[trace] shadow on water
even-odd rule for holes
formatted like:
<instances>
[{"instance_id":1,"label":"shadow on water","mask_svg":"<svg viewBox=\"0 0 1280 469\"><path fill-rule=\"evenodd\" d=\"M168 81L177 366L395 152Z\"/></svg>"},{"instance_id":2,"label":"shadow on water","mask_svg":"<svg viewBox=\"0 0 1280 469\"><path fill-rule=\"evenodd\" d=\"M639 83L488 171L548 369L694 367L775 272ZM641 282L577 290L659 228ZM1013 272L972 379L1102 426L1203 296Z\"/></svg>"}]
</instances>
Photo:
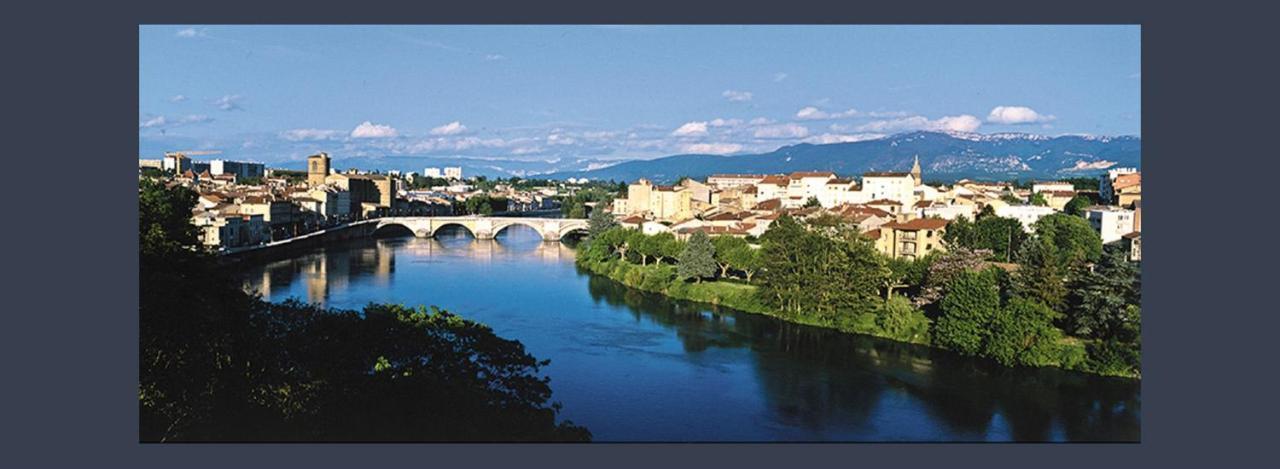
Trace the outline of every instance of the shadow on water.
<instances>
[{"instance_id":1,"label":"shadow on water","mask_svg":"<svg viewBox=\"0 0 1280 469\"><path fill-rule=\"evenodd\" d=\"M637 319L643 317L674 329L687 351L701 351L712 347L735 348L749 347L757 358L755 365L771 409L783 423L811 429L858 428L869 430L885 405L901 404L905 400L918 402L926 414L918 417L924 427L931 421L946 426L929 439L972 441L1001 440L1032 441L1138 441L1140 437L1140 393L1137 381L1102 377L1054 369L1009 368L932 348L792 323L732 309L669 299L660 295L635 290L608 279L579 270L589 276L588 289L594 301L627 308Z\"/></svg>"},{"instance_id":2,"label":"shadow on water","mask_svg":"<svg viewBox=\"0 0 1280 469\"><path fill-rule=\"evenodd\" d=\"M531 275L547 275L522 291L521 310L555 304L562 323L520 323L521 316L495 316L519 335L554 341L562 331L602 326L592 311L629 315L639 325L617 324L620 331L656 331L679 342L673 344L684 361L723 359L726 366L749 375L750 390L734 390L751 395L740 408L706 410L706 401L661 404L686 407L689 422L657 422L649 434L642 429L631 434L666 435L670 429L699 426L700 435L715 434L715 424L696 421L730 413L763 413L750 421L757 427L736 432L755 440L939 441L1138 441L1140 437L1140 384L1135 381L1100 377L1052 369L1011 369L935 349L786 322L769 317L647 294L573 267L573 241L544 243L531 228L517 226L501 232L496 240L476 240L462 227L443 227L434 239L413 238L402 233L340 243L289 259L246 269L245 287L277 300L290 295L314 303L352 303L363 298L352 292L376 292L370 296L398 301L445 295L491 309L511 308L511 299L503 295ZM645 375L632 378L662 382L675 370L659 362L638 368L625 357L606 363ZM616 406L593 416L606 421L638 422L645 419L625 412L647 412L653 408ZM640 402L623 386L612 399ZM592 371L557 368L551 370L596 378ZM397 253L404 272L397 281ZM559 367L575 362L561 357Z\"/></svg>"}]
</instances>

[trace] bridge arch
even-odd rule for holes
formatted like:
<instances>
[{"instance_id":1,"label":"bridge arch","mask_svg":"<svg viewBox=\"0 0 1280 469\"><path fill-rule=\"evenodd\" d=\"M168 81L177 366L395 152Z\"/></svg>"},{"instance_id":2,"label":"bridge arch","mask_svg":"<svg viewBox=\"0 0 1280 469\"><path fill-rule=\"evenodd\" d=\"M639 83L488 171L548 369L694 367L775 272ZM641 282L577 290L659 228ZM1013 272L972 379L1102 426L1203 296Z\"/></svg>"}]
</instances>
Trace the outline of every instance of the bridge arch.
<instances>
[{"instance_id":1,"label":"bridge arch","mask_svg":"<svg viewBox=\"0 0 1280 469\"><path fill-rule=\"evenodd\" d=\"M475 227L464 221L445 221L437 224L435 222L425 229L424 233L424 237L430 237L434 238L442 228L453 226L461 227L465 231L472 237L478 239L480 237L475 228Z\"/></svg>"},{"instance_id":2,"label":"bridge arch","mask_svg":"<svg viewBox=\"0 0 1280 469\"><path fill-rule=\"evenodd\" d=\"M543 240L547 239L546 233L544 233L543 227L532 221L526 221L518 219L513 220L508 220L494 224L492 227L492 237L496 238L498 234L512 226L519 225L533 229Z\"/></svg>"},{"instance_id":3,"label":"bridge arch","mask_svg":"<svg viewBox=\"0 0 1280 469\"><path fill-rule=\"evenodd\" d=\"M404 223L394 222L378 223L370 233L371 236L385 235L397 232L407 233L418 237L418 233L410 226Z\"/></svg>"}]
</instances>

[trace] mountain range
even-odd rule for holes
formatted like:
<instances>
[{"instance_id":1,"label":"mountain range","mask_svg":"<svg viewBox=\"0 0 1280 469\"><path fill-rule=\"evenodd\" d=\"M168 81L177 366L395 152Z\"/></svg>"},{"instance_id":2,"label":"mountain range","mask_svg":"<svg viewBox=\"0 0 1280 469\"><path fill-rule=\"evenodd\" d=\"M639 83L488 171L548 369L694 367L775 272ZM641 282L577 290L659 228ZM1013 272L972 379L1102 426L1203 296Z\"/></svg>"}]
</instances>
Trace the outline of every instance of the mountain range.
<instances>
[{"instance_id":1,"label":"mountain range","mask_svg":"<svg viewBox=\"0 0 1280 469\"><path fill-rule=\"evenodd\" d=\"M918 155L925 181L951 181L967 178L981 180L1046 179L1097 175L1111 167L1140 167L1141 138L1132 136L1105 137L1070 135L1052 137L1021 133L979 134L974 133L917 131L857 142L822 144L800 144L785 146L768 153L726 156L703 154L683 154L648 160L634 160L596 169L555 172L537 176L551 179L580 178L585 177L595 180L631 181L643 177L659 183L672 182L684 176L700 179L716 173L772 174L799 171L831 171L843 176L856 176L868 171L908 171Z\"/></svg>"}]
</instances>

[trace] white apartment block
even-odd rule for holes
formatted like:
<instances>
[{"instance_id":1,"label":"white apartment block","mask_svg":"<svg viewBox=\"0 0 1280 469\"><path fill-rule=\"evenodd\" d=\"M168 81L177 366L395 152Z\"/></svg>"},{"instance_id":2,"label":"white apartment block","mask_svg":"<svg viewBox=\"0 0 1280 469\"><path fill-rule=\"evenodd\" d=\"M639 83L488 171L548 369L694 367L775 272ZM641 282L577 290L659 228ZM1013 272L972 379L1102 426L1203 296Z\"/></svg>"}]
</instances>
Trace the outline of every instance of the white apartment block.
<instances>
[{"instance_id":1,"label":"white apartment block","mask_svg":"<svg viewBox=\"0 0 1280 469\"><path fill-rule=\"evenodd\" d=\"M866 200L877 200L886 199L896 201L907 207L914 206L915 202L915 195L916 179L908 172L868 172L863 175L862 184L862 191Z\"/></svg>"},{"instance_id":2,"label":"white apartment block","mask_svg":"<svg viewBox=\"0 0 1280 469\"><path fill-rule=\"evenodd\" d=\"M452 179L457 179L461 180L463 178L462 167L444 167L444 177Z\"/></svg>"},{"instance_id":3,"label":"white apartment block","mask_svg":"<svg viewBox=\"0 0 1280 469\"><path fill-rule=\"evenodd\" d=\"M428 167L429 168L424 168L423 173L423 177L436 178L440 178L444 176L440 168Z\"/></svg>"},{"instance_id":4,"label":"white apartment block","mask_svg":"<svg viewBox=\"0 0 1280 469\"><path fill-rule=\"evenodd\" d=\"M1095 206L1087 209L1085 213L1086 218L1093 227L1099 233L1103 243L1108 243L1120 240L1125 235L1134 231L1134 211L1110 206Z\"/></svg>"}]
</instances>

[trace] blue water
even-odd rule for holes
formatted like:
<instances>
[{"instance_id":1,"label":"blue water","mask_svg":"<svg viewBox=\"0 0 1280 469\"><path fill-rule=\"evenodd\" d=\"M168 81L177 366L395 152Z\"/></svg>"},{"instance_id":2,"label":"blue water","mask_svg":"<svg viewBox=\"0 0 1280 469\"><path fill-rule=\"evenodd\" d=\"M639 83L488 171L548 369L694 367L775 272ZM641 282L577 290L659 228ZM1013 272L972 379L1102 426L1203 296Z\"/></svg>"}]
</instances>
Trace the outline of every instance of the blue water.
<instances>
[{"instance_id":1,"label":"blue water","mask_svg":"<svg viewBox=\"0 0 1280 469\"><path fill-rule=\"evenodd\" d=\"M572 246L542 242L531 229L519 226L507 229L495 240L474 240L463 230L448 230L434 239L413 238L369 239L335 244L285 260L243 267L247 287L276 302L290 297L338 308L359 308L370 302L437 305L493 327L499 335L521 341L534 356L552 361L543 371L550 378L555 400L564 405L560 417L588 427L596 441L1138 441L1140 433L1140 394L1138 382L1052 370L1009 369L927 348L787 323L767 317L679 301L632 290L574 267Z\"/></svg>"}]
</instances>

